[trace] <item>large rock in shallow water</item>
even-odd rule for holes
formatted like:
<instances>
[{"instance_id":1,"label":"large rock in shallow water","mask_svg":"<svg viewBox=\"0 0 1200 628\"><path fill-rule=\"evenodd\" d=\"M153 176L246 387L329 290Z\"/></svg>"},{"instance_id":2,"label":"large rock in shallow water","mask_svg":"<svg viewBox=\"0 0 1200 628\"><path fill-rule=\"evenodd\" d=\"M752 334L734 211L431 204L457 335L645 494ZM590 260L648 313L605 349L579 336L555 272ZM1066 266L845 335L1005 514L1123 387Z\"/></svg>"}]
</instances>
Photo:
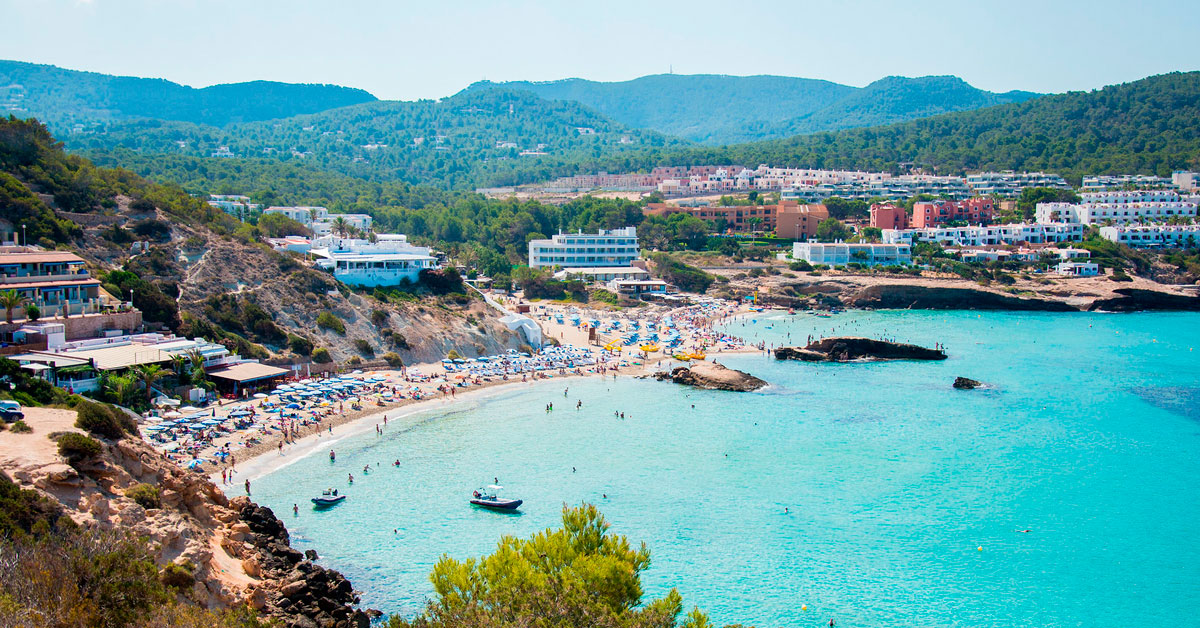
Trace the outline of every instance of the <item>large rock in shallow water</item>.
<instances>
[{"instance_id":1,"label":"large rock in shallow water","mask_svg":"<svg viewBox=\"0 0 1200 628\"><path fill-rule=\"evenodd\" d=\"M813 342L802 348L783 347L775 350L775 358L780 359L788 359L815 362L842 362L856 360L943 360L947 357L943 350L925 348L916 345L857 337L832 337Z\"/></svg>"},{"instance_id":2,"label":"large rock in shallow water","mask_svg":"<svg viewBox=\"0 0 1200 628\"><path fill-rule=\"evenodd\" d=\"M953 388L958 389L971 390L979 387L983 385L982 382L964 377L958 375L953 383Z\"/></svg>"},{"instance_id":3,"label":"large rock in shallow water","mask_svg":"<svg viewBox=\"0 0 1200 628\"><path fill-rule=\"evenodd\" d=\"M709 362L697 362L690 367L677 367L669 373L663 372L656 373L654 377L661 381L666 380L707 390L750 391L757 390L766 386L767 382L746 373Z\"/></svg>"}]
</instances>

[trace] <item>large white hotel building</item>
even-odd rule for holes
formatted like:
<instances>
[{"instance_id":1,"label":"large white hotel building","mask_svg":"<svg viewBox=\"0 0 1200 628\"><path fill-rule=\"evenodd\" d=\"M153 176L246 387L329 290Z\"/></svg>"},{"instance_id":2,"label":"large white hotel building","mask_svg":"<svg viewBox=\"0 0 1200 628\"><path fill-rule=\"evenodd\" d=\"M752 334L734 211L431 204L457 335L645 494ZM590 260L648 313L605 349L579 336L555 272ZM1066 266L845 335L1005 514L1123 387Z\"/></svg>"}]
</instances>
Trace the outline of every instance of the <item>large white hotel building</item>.
<instances>
[{"instance_id":1,"label":"large white hotel building","mask_svg":"<svg viewBox=\"0 0 1200 628\"><path fill-rule=\"evenodd\" d=\"M1081 202L1077 204L1067 203L1038 203L1035 212L1035 218L1038 223L1064 223L1088 225L1111 223L1124 224L1161 221L1173 218L1195 218L1197 214L1197 202L1181 197L1178 192L1171 190L1142 190L1138 191L1119 191L1089 192L1080 194Z\"/></svg>"},{"instance_id":2,"label":"large white hotel building","mask_svg":"<svg viewBox=\"0 0 1200 628\"><path fill-rule=\"evenodd\" d=\"M530 241L528 245L528 263L531 268L560 266L564 268L581 267L621 267L628 266L639 257L640 252L635 227L626 227L618 229L608 230L601 229L597 234L558 234L549 239L539 239Z\"/></svg>"}]
</instances>

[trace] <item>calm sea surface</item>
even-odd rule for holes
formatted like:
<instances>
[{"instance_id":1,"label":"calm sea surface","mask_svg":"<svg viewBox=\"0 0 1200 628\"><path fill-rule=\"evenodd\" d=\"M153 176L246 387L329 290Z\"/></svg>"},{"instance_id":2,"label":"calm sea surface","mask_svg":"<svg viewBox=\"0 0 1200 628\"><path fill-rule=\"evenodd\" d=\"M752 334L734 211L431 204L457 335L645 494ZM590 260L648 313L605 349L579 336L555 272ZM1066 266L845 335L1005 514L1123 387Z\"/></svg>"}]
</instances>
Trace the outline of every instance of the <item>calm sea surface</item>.
<instances>
[{"instance_id":1,"label":"calm sea surface","mask_svg":"<svg viewBox=\"0 0 1200 628\"><path fill-rule=\"evenodd\" d=\"M538 383L482 400L392 423L381 438L371 433L337 442L337 463L317 454L254 482L255 497L285 519L298 549L316 548L323 564L343 571L362 592L364 604L392 613L415 614L431 591L427 575L439 556L474 557L490 552L503 534L524 536L558 524L563 503L596 502L616 532L649 545L653 563L643 577L647 595L660 596L673 586L720 623L744 622L765 626L822 626L835 617L839 626L1195 626L1200 619L1200 320L1196 314L1066 314L903 311L845 313L829 318L775 314L730 325L731 333L776 343L803 344L809 335L856 334L948 347L948 361L810 365L749 355L718 359L773 383L762 393L708 392L629 378ZM495 478L526 503L519 516L474 510L465 502L471 490ZM348 492L349 501L327 512L312 512L307 499L329 485ZM988 390L956 391L950 385L957 374L990 383ZM364 464L380 466L364 477Z\"/></svg>"}]
</instances>

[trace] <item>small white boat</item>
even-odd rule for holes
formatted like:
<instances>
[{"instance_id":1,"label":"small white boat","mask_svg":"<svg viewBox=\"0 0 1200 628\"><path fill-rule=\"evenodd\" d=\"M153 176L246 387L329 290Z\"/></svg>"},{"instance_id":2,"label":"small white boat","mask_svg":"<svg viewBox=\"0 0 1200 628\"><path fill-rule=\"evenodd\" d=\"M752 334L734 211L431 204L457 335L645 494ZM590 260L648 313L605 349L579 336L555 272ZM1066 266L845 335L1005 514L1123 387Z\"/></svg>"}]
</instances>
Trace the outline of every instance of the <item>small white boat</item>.
<instances>
[{"instance_id":1,"label":"small white boat","mask_svg":"<svg viewBox=\"0 0 1200 628\"><path fill-rule=\"evenodd\" d=\"M317 509L327 508L342 502L346 499L346 495L339 495L337 489L327 489L323 491L321 496L312 498L311 501Z\"/></svg>"},{"instance_id":2,"label":"small white boat","mask_svg":"<svg viewBox=\"0 0 1200 628\"><path fill-rule=\"evenodd\" d=\"M490 485L474 490L470 504L491 509L507 511L514 511L523 504L523 500L517 499L507 499L498 497L498 493L504 487L495 485Z\"/></svg>"}]
</instances>

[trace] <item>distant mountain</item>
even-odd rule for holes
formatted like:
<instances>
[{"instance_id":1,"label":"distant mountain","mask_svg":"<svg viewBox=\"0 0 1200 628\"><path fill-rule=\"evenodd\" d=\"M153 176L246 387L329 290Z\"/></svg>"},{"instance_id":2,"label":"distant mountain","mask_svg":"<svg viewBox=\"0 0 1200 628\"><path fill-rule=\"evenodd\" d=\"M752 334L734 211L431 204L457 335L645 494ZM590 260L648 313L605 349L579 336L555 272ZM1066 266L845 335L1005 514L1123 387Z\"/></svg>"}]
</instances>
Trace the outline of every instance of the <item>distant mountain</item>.
<instances>
[{"instance_id":1,"label":"distant mountain","mask_svg":"<svg viewBox=\"0 0 1200 628\"><path fill-rule=\"evenodd\" d=\"M720 144L786 137L792 135L897 122L944 113L1026 100L1038 96L1029 92L994 93L975 88L954 76L910 78L888 76L862 89L821 80L775 76L655 75L622 82L599 82L575 79L545 82L479 82L467 87L467 92L498 88L529 91L543 98L576 101L628 126L655 130L708 144Z\"/></svg>"},{"instance_id":2,"label":"distant mountain","mask_svg":"<svg viewBox=\"0 0 1200 628\"><path fill-rule=\"evenodd\" d=\"M526 92L493 90L466 93L438 101L376 101L317 113L267 121L232 124L222 128L191 123L156 120L113 121L66 136L67 146L102 159L104 152L124 148L142 153L198 157L219 156L291 162L376 180L394 179L452 187L467 185L518 165L524 171L538 172L542 164L631 153L650 147L681 147L688 143L650 131L627 128L577 103L544 100Z\"/></svg>"},{"instance_id":3,"label":"distant mountain","mask_svg":"<svg viewBox=\"0 0 1200 628\"><path fill-rule=\"evenodd\" d=\"M217 85L198 89L159 79L121 77L15 61L0 61L0 114L21 117L37 117L58 132L70 132L76 124L87 127L98 121L146 118L222 126L230 123L266 120L317 112L377 100L365 90L330 85L294 84L264 81Z\"/></svg>"},{"instance_id":4,"label":"distant mountain","mask_svg":"<svg viewBox=\"0 0 1200 628\"><path fill-rule=\"evenodd\" d=\"M1086 174L1144 173L1165 176L1177 169L1200 169L1200 71L1160 75L1092 91L1049 95L1026 101L918 119L902 123L728 146L659 150L609 161L597 160L584 164L563 165L562 171L626 168L632 170L675 164L769 164L782 167L839 168L892 171L906 163L945 174L992 170L1042 170L1058 173L1077 183Z\"/></svg>"},{"instance_id":5,"label":"distant mountain","mask_svg":"<svg viewBox=\"0 0 1200 628\"><path fill-rule=\"evenodd\" d=\"M729 139L742 142L861 127L876 126L1002 104L1020 102L1038 97L1037 93L1018 91L995 93L975 88L958 77L950 76L933 76L913 78L891 76L881 79L815 111L783 122L763 127L744 127L740 134L728 133Z\"/></svg>"},{"instance_id":6,"label":"distant mountain","mask_svg":"<svg viewBox=\"0 0 1200 628\"><path fill-rule=\"evenodd\" d=\"M649 129L697 141L720 143L726 134L749 124L764 122L776 123L818 110L827 104L851 95L857 88L821 80L772 76L682 75L667 74L647 76L625 82L597 82L577 78L546 82L479 82L468 87L467 91L501 89L529 91L545 99L576 101L631 127Z\"/></svg>"}]
</instances>

